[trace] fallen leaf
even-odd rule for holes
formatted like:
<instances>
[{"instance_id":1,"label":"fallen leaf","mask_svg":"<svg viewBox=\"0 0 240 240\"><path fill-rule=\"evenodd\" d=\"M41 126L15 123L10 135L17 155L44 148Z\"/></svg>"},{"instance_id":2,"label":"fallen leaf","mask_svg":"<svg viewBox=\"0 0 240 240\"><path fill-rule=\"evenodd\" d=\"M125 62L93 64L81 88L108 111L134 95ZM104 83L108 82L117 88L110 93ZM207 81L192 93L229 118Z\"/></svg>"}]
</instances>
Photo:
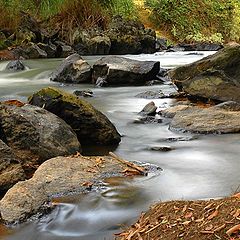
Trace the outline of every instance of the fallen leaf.
<instances>
[{"instance_id":1,"label":"fallen leaf","mask_svg":"<svg viewBox=\"0 0 240 240\"><path fill-rule=\"evenodd\" d=\"M204 229L207 231L209 231L213 229L213 225L211 224Z\"/></svg>"},{"instance_id":2,"label":"fallen leaf","mask_svg":"<svg viewBox=\"0 0 240 240\"><path fill-rule=\"evenodd\" d=\"M193 214L192 212L188 212L185 216L185 218L191 218Z\"/></svg>"},{"instance_id":3,"label":"fallen leaf","mask_svg":"<svg viewBox=\"0 0 240 240\"><path fill-rule=\"evenodd\" d=\"M229 229L226 233L226 234L230 236L232 234L235 232L240 230L240 224L236 225Z\"/></svg>"},{"instance_id":4,"label":"fallen leaf","mask_svg":"<svg viewBox=\"0 0 240 240\"><path fill-rule=\"evenodd\" d=\"M240 209L237 209L233 216L235 218L237 218L240 214Z\"/></svg>"},{"instance_id":5,"label":"fallen leaf","mask_svg":"<svg viewBox=\"0 0 240 240\"><path fill-rule=\"evenodd\" d=\"M218 210L215 210L210 216L209 214L208 220L211 220L218 215Z\"/></svg>"}]
</instances>

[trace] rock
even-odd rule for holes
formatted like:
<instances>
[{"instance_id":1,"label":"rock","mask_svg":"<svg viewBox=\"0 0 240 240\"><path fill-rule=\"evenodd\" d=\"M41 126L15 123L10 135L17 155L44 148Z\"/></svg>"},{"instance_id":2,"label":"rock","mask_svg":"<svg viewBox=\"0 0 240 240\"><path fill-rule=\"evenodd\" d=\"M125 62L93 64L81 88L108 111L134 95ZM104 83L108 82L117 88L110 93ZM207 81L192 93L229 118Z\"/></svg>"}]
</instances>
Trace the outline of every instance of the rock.
<instances>
[{"instance_id":1,"label":"rock","mask_svg":"<svg viewBox=\"0 0 240 240\"><path fill-rule=\"evenodd\" d=\"M2 103L0 106L0 138L5 140L12 149L15 154L20 160L22 165L27 169L33 169L36 165L52 157L63 155L69 155L75 153L76 151L80 151L80 145L75 134L69 125L67 125L64 121L53 114L41 108L27 104L19 105L7 103Z\"/></svg>"},{"instance_id":2,"label":"rock","mask_svg":"<svg viewBox=\"0 0 240 240\"><path fill-rule=\"evenodd\" d=\"M133 121L133 123L138 124L153 124L157 123L158 124L163 122L164 121L160 118L153 116L144 116L146 117L142 117L138 119Z\"/></svg>"},{"instance_id":3,"label":"rock","mask_svg":"<svg viewBox=\"0 0 240 240\"><path fill-rule=\"evenodd\" d=\"M104 33L109 37L111 41L111 45L110 54L114 55L121 54L130 54L149 53L153 53L156 51L155 44L156 39L156 35L154 31L149 29L145 29L144 25L140 21L132 20L126 20L119 16L115 16L112 21L109 25L109 29Z\"/></svg>"},{"instance_id":4,"label":"rock","mask_svg":"<svg viewBox=\"0 0 240 240\"><path fill-rule=\"evenodd\" d=\"M111 42L109 37L107 36L97 36L95 37L90 39L89 44L88 42L89 48L89 53L92 55L105 55L109 54L111 46Z\"/></svg>"},{"instance_id":5,"label":"rock","mask_svg":"<svg viewBox=\"0 0 240 240\"><path fill-rule=\"evenodd\" d=\"M85 97L93 97L93 92L89 89L85 90L77 90L72 93L76 95L76 96Z\"/></svg>"},{"instance_id":6,"label":"rock","mask_svg":"<svg viewBox=\"0 0 240 240\"><path fill-rule=\"evenodd\" d=\"M22 61L18 60L14 60L10 62L9 62L6 67L7 70L14 71L22 71L26 69L26 68Z\"/></svg>"},{"instance_id":7,"label":"rock","mask_svg":"<svg viewBox=\"0 0 240 240\"><path fill-rule=\"evenodd\" d=\"M185 136L183 137L174 137L164 138L157 140L160 142L170 142L185 141L190 141L198 139L198 137L196 136Z\"/></svg>"},{"instance_id":8,"label":"rock","mask_svg":"<svg viewBox=\"0 0 240 240\"><path fill-rule=\"evenodd\" d=\"M71 55L64 60L62 62L58 68L53 72L51 77L50 80L59 82L70 83L76 83L91 82L91 76L92 70L90 65L85 61L81 58L81 56L75 53Z\"/></svg>"},{"instance_id":9,"label":"rock","mask_svg":"<svg viewBox=\"0 0 240 240\"><path fill-rule=\"evenodd\" d=\"M57 47L53 44L49 43L51 44L38 43L37 46L41 49L47 53L47 57L50 58L54 58L56 57Z\"/></svg>"},{"instance_id":10,"label":"rock","mask_svg":"<svg viewBox=\"0 0 240 240\"><path fill-rule=\"evenodd\" d=\"M157 107L153 101L150 102L143 108L139 114L144 115L151 115L149 116L154 115L156 114Z\"/></svg>"},{"instance_id":11,"label":"rock","mask_svg":"<svg viewBox=\"0 0 240 240\"><path fill-rule=\"evenodd\" d=\"M156 41L156 51L162 51L167 50L167 39L161 38L157 38Z\"/></svg>"},{"instance_id":12,"label":"rock","mask_svg":"<svg viewBox=\"0 0 240 240\"><path fill-rule=\"evenodd\" d=\"M1 140L0 141L0 192L7 190L20 180L24 180L25 178L25 174L23 169L21 165L10 148Z\"/></svg>"},{"instance_id":13,"label":"rock","mask_svg":"<svg viewBox=\"0 0 240 240\"><path fill-rule=\"evenodd\" d=\"M102 58L95 63L93 67L93 83L100 77L105 77L106 82L111 85L117 85L121 84L136 85L144 84L146 81L150 80L155 79L160 69L160 62L148 61L141 61L133 60L121 57L113 56L108 56Z\"/></svg>"},{"instance_id":14,"label":"rock","mask_svg":"<svg viewBox=\"0 0 240 240\"><path fill-rule=\"evenodd\" d=\"M68 45L63 42L59 41L55 41L54 44L55 45L57 46L56 55L56 57L62 58L66 58L71 55L74 54L75 51L74 50L71 46Z\"/></svg>"},{"instance_id":15,"label":"rock","mask_svg":"<svg viewBox=\"0 0 240 240\"><path fill-rule=\"evenodd\" d=\"M165 94L164 96L164 93L160 90L156 91L148 91L137 94L135 97L140 98L151 99L155 99L164 98Z\"/></svg>"},{"instance_id":16,"label":"rock","mask_svg":"<svg viewBox=\"0 0 240 240\"><path fill-rule=\"evenodd\" d=\"M225 109L218 105L208 108L203 108L203 109L196 107L189 108L185 110L178 112L174 117L170 125L170 129L185 131L196 133L202 133L204 134L215 133L219 134L224 133L233 133L240 132L240 124L239 120L240 116L240 111L232 110L229 108Z\"/></svg>"},{"instance_id":17,"label":"rock","mask_svg":"<svg viewBox=\"0 0 240 240\"><path fill-rule=\"evenodd\" d=\"M182 111L186 109L191 108L191 106L187 105L178 105L176 106L175 106L165 109L161 111L161 114L163 117L172 118L180 111Z\"/></svg>"},{"instance_id":18,"label":"rock","mask_svg":"<svg viewBox=\"0 0 240 240\"><path fill-rule=\"evenodd\" d=\"M146 82L146 86L160 85L164 84L163 83L163 81L159 80L151 80Z\"/></svg>"},{"instance_id":19,"label":"rock","mask_svg":"<svg viewBox=\"0 0 240 240\"><path fill-rule=\"evenodd\" d=\"M153 151L167 152L172 150L175 149L169 146L154 146L149 148L149 149Z\"/></svg>"},{"instance_id":20,"label":"rock","mask_svg":"<svg viewBox=\"0 0 240 240\"><path fill-rule=\"evenodd\" d=\"M47 58L47 53L43 50L36 44L29 42L31 43L25 44L27 45L20 46L16 48L13 50L15 55L19 57L18 58L32 59Z\"/></svg>"},{"instance_id":21,"label":"rock","mask_svg":"<svg viewBox=\"0 0 240 240\"><path fill-rule=\"evenodd\" d=\"M193 43L191 44L181 43L176 46L178 46L185 49L183 50L185 51L217 51L224 47L223 46L222 44L214 43L203 42L201 43Z\"/></svg>"},{"instance_id":22,"label":"rock","mask_svg":"<svg viewBox=\"0 0 240 240\"><path fill-rule=\"evenodd\" d=\"M122 164L117 161L117 160L110 157L99 156L95 157L90 157L76 156L74 157L58 157L50 159L41 165L34 174L32 178L26 181L17 183L8 191L0 202L0 212L2 219L5 223L12 223L21 221L35 214L49 206L46 204L53 196L89 190L89 186L85 183L90 183L97 179L102 180L103 177L110 176L123 176L123 171L127 166ZM99 168L95 167L98 162Z\"/></svg>"},{"instance_id":23,"label":"rock","mask_svg":"<svg viewBox=\"0 0 240 240\"><path fill-rule=\"evenodd\" d=\"M235 46L228 46L223 49L219 51L215 54L202 59L194 63L185 66L179 67L173 70L169 71L169 75L174 83L180 91L183 91L191 95L204 98L222 101L233 101L240 102L240 45Z\"/></svg>"},{"instance_id":24,"label":"rock","mask_svg":"<svg viewBox=\"0 0 240 240\"><path fill-rule=\"evenodd\" d=\"M45 109L55 114L67 122L73 129L76 133L81 144L86 144L111 145L118 144L121 140L120 134L118 133L116 129L106 116L97 110L90 104L84 100L79 98L75 95L64 92L56 88L52 88L48 87L50 88L45 88L34 94L30 99L30 103L34 105L40 106L44 106Z\"/></svg>"}]
</instances>

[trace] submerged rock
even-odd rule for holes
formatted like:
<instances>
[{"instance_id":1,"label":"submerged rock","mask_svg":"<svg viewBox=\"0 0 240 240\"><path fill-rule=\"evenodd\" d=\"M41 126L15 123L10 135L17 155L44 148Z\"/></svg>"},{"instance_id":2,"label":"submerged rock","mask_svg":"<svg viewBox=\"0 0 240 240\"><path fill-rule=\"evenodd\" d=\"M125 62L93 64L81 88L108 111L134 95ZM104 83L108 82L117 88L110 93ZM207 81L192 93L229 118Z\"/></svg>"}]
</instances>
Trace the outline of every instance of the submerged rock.
<instances>
[{"instance_id":1,"label":"submerged rock","mask_svg":"<svg viewBox=\"0 0 240 240\"><path fill-rule=\"evenodd\" d=\"M32 169L36 165L52 157L63 155L69 155L75 153L76 151L80 151L80 145L76 135L69 125L68 125L61 119L55 115L39 107L26 104L17 106L4 103L0 105L0 138L5 139L8 144L12 149L15 154L20 160L22 165L27 169Z\"/></svg>"},{"instance_id":2,"label":"submerged rock","mask_svg":"<svg viewBox=\"0 0 240 240\"><path fill-rule=\"evenodd\" d=\"M22 61L18 60L14 60L10 62L9 62L6 67L7 70L14 71L22 71L26 69L26 68Z\"/></svg>"},{"instance_id":3,"label":"submerged rock","mask_svg":"<svg viewBox=\"0 0 240 240\"><path fill-rule=\"evenodd\" d=\"M92 90L88 89L86 90L76 90L72 93L75 94L76 96L85 97L93 97L93 93Z\"/></svg>"},{"instance_id":4,"label":"submerged rock","mask_svg":"<svg viewBox=\"0 0 240 240\"><path fill-rule=\"evenodd\" d=\"M25 174L23 169L21 165L17 159L16 158L12 150L1 140L0 141L0 192L3 191L7 190L20 180L24 180L25 178Z\"/></svg>"},{"instance_id":5,"label":"submerged rock","mask_svg":"<svg viewBox=\"0 0 240 240\"><path fill-rule=\"evenodd\" d=\"M30 99L31 104L43 107L47 110L55 114L67 122L73 129L76 133L81 144L90 144L107 145L111 145L118 144L121 140L120 134L119 134L114 126L106 116L97 110L89 103L84 100L79 98L75 95L64 92L56 88L45 88L34 94Z\"/></svg>"},{"instance_id":6,"label":"submerged rock","mask_svg":"<svg viewBox=\"0 0 240 240\"><path fill-rule=\"evenodd\" d=\"M194 133L202 133L206 134L213 133L236 133L240 132L240 111L235 109L227 108L223 107L223 105L218 105L208 108L203 108L203 109L196 107L192 107L185 110L179 111L174 117L170 125L170 129L193 132Z\"/></svg>"},{"instance_id":7,"label":"submerged rock","mask_svg":"<svg viewBox=\"0 0 240 240\"><path fill-rule=\"evenodd\" d=\"M150 80L155 79L160 69L160 62L150 61L141 61L133 60L126 58L114 56L108 56L102 58L95 63L93 67L93 81L95 84L99 77L104 79L109 85L119 85L123 84L132 85L140 85L145 83Z\"/></svg>"},{"instance_id":8,"label":"submerged rock","mask_svg":"<svg viewBox=\"0 0 240 240\"><path fill-rule=\"evenodd\" d=\"M91 82L91 75L92 71L91 67L87 62L82 59L80 55L76 54L72 54L64 60L63 61L60 65L52 74L52 75L50 79L53 81L69 83L76 83Z\"/></svg>"},{"instance_id":9,"label":"submerged rock","mask_svg":"<svg viewBox=\"0 0 240 240\"><path fill-rule=\"evenodd\" d=\"M233 101L240 102L240 45L233 46L228 46L223 49L219 51L215 54L202 59L194 63L177 68L173 70L169 71L169 75L174 83L180 91L183 91L191 95L204 98L222 101Z\"/></svg>"},{"instance_id":10,"label":"submerged rock","mask_svg":"<svg viewBox=\"0 0 240 240\"><path fill-rule=\"evenodd\" d=\"M167 152L175 149L170 146L153 146L148 149L154 151Z\"/></svg>"}]
</instances>

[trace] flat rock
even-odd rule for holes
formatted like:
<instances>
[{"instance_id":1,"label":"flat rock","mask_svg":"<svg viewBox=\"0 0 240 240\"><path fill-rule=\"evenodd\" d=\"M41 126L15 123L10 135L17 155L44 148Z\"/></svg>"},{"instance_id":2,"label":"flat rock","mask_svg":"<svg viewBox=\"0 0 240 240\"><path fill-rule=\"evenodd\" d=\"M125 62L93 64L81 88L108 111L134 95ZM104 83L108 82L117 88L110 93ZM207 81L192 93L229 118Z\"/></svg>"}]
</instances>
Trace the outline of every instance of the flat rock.
<instances>
[{"instance_id":1,"label":"flat rock","mask_svg":"<svg viewBox=\"0 0 240 240\"><path fill-rule=\"evenodd\" d=\"M173 82L178 88L179 91L184 91L184 92L193 96L216 100L223 101L233 101L240 102L240 45L238 44L232 46L227 46L219 51L213 55L209 56L191 64L180 67L170 71L168 73Z\"/></svg>"},{"instance_id":2,"label":"flat rock","mask_svg":"<svg viewBox=\"0 0 240 240\"><path fill-rule=\"evenodd\" d=\"M4 191L7 190L20 180L24 180L25 178L25 174L23 169L20 163L19 163L10 147L8 147L1 139L0 141L0 191Z\"/></svg>"},{"instance_id":3,"label":"flat rock","mask_svg":"<svg viewBox=\"0 0 240 240\"><path fill-rule=\"evenodd\" d=\"M102 157L91 157L75 156L73 157L56 157L45 162L37 169L32 178L26 181L18 183L8 191L0 202L0 213L4 222L11 223L24 220L40 211L47 206L46 203L54 196L61 194L68 194L74 192L80 192L89 189L87 182L91 184L95 180L104 178L106 173L109 176L123 176L122 172L127 167L113 158L101 156Z\"/></svg>"},{"instance_id":4,"label":"flat rock","mask_svg":"<svg viewBox=\"0 0 240 240\"><path fill-rule=\"evenodd\" d=\"M108 85L140 85L145 83L150 80L156 79L156 75L157 75L160 69L160 62L152 61L141 61L133 60L126 58L114 56L108 56L102 58L95 63L93 67L93 82L96 82L98 78L104 78Z\"/></svg>"},{"instance_id":5,"label":"flat rock","mask_svg":"<svg viewBox=\"0 0 240 240\"><path fill-rule=\"evenodd\" d=\"M48 87L50 88L45 88L35 93L30 98L30 103L38 106L43 107L47 110L55 114L61 118L69 124L76 133L81 144L106 145L112 145L117 144L121 141L121 137L114 126L106 116L97 110L89 103L73 94L68 93L56 88Z\"/></svg>"},{"instance_id":6,"label":"flat rock","mask_svg":"<svg viewBox=\"0 0 240 240\"><path fill-rule=\"evenodd\" d=\"M192 106L186 105L177 105L163 110L160 112L163 117L172 118L180 111L187 109Z\"/></svg>"},{"instance_id":7,"label":"flat rock","mask_svg":"<svg viewBox=\"0 0 240 240\"><path fill-rule=\"evenodd\" d=\"M80 151L80 144L72 128L61 119L55 115L39 107L27 104L25 105L11 105L3 102L0 106L0 138L4 139L12 149L16 156L21 160L21 164L27 168L30 168L52 157L63 155L69 155L75 153L76 151Z\"/></svg>"},{"instance_id":8,"label":"flat rock","mask_svg":"<svg viewBox=\"0 0 240 240\"><path fill-rule=\"evenodd\" d=\"M84 60L81 57L81 56L75 53L71 55L64 60L62 62L52 74L51 78L49 78L53 81L68 83L78 83L91 82L91 78L92 70L91 66Z\"/></svg>"},{"instance_id":9,"label":"flat rock","mask_svg":"<svg viewBox=\"0 0 240 240\"><path fill-rule=\"evenodd\" d=\"M192 107L182 111L179 111L174 117L170 125L170 129L190 132L207 134L214 133L236 133L240 132L240 111L234 111L230 109L225 109L220 106L216 105L216 106L205 108Z\"/></svg>"}]
</instances>

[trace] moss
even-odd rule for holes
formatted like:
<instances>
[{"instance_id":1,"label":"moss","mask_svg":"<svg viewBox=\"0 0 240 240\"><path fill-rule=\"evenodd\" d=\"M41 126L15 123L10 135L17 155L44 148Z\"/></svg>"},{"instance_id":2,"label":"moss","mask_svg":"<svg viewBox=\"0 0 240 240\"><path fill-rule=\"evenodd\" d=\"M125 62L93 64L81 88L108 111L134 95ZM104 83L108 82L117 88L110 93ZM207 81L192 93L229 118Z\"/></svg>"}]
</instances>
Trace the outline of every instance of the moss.
<instances>
[{"instance_id":1,"label":"moss","mask_svg":"<svg viewBox=\"0 0 240 240\"><path fill-rule=\"evenodd\" d=\"M57 88L51 87L47 87L49 88L44 88L37 92L36 95L39 96L48 96L52 99L57 99L61 98L64 102L68 102L72 104L80 106L85 110L88 112L94 113L94 111L96 111L92 106L92 105L82 99L81 99L74 95L61 90ZM29 99L29 103L30 102L30 98L32 98L31 96Z\"/></svg>"}]
</instances>

